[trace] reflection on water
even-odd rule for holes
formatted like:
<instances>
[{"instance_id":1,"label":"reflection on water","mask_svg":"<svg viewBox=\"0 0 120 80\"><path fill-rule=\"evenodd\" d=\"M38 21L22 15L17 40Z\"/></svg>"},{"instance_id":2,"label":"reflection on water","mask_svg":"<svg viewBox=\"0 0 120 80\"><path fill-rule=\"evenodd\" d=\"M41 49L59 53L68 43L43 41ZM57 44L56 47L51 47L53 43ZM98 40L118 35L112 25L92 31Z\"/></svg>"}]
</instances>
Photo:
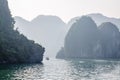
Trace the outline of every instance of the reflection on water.
<instances>
[{"instance_id":1,"label":"reflection on water","mask_svg":"<svg viewBox=\"0 0 120 80\"><path fill-rule=\"evenodd\" d=\"M79 59L73 60L63 60L51 59L48 61L44 60L43 65L39 64L30 64L8 65L0 65L0 80L32 80L119 80L120 78L120 61L98 60L77 60Z\"/></svg>"}]
</instances>

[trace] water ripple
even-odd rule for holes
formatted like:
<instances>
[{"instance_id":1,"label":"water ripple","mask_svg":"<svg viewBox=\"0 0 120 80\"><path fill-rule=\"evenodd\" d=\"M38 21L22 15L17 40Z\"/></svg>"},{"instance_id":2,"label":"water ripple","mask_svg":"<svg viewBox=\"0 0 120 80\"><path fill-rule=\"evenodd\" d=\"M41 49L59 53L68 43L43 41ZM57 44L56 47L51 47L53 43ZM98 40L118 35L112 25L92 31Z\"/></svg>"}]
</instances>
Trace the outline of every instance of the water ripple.
<instances>
[{"instance_id":1,"label":"water ripple","mask_svg":"<svg viewBox=\"0 0 120 80\"><path fill-rule=\"evenodd\" d=\"M43 65L39 64L30 64L8 65L1 65L0 68L0 80L120 80L120 61L108 60L78 60L80 59L74 60L62 60L52 59L48 61L44 60Z\"/></svg>"}]
</instances>

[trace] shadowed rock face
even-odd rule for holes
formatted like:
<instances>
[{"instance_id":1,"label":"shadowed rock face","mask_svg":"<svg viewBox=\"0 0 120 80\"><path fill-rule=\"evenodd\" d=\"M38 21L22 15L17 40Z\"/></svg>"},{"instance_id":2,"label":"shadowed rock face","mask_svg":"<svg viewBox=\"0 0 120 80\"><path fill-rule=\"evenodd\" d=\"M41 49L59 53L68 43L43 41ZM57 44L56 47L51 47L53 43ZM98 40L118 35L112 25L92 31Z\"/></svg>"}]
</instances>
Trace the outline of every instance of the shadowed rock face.
<instances>
[{"instance_id":1,"label":"shadowed rock face","mask_svg":"<svg viewBox=\"0 0 120 80\"><path fill-rule=\"evenodd\" d=\"M101 59L112 58L118 58L120 57L119 52L120 40L120 36L118 28L113 24L109 22L106 22L102 24L97 28L97 27L94 21L89 17L84 16L79 19L72 25L65 38L64 48L61 49L58 53L57 58L97 58ZM62 56L64 57L61 57Z\"/></svg>"},{"instance_id":2,"label":"shadowed rock face","mask_svg":"<svg viewBox=\"0 0 120 80\"><path fill-rule=\"evenodd\" d=\"M42 59L43 61L43 56L45 49L40 45L31 40L27 39L24 35L19 33L18 31L13 29L14 27L14 20L11 16L10 11L9 9L7 0L0 0L0 64L5 63L3 64L16 63L41 63Z\"/></svg>"},{"instance_id":3,"label":"shadowed rock face","mask_svg":"<svg viewBox=\"0 0 120 80\"><path fill-rule=\"evenodd\" d=\"M85 57L92 56L93 52L93 51L92 47L96 45L98 33L98 30L96 25L93 20L89 17L84 16L82 17L80 18L82 19L77 20L76 23L74 23L68 32L68 33L65 39L65 43L64 47L65 45L65 50L66 56L71 57L79 57L77 56L81 57Z\"/></svg>"},{"instance_id":4,"label":"shadowed rock face","mask_svg":"<svg viewBox=\"0 0 120 80\"><path fill-rule=\"evenodd\" d=\"M101 33L101 40L102 50L102 54L105 56L103 57L110 58L115 58L120 57L119 54L120 39L120 35L119 30L115 25L109 22L108 22L101 24L99 27L99 29Z\"/></svg>"}]
</instances>

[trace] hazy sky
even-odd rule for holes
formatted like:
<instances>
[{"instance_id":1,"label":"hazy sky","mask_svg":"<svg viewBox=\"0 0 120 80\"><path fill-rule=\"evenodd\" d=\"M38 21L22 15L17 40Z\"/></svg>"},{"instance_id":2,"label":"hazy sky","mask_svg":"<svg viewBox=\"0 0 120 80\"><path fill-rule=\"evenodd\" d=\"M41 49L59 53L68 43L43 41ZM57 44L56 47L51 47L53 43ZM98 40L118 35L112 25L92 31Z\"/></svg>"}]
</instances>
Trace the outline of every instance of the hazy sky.
<instances>
[{"instance_id":1,"label":"hazy sky","mask_svg":"<svg viewBox=\"0 0 120 80\"><path fill-rule=\"evenodd\" d=\"M71 18L82 15L92 13L101 13L107 16L111 17L115 17L120 18L120 0L8 0L9 2L9 6L11 10L12 15L15 16L20 16L28 20L30 20L39 15L54 15L58 16L63 19L66 23Z\"/></svg>"}]
</instances>

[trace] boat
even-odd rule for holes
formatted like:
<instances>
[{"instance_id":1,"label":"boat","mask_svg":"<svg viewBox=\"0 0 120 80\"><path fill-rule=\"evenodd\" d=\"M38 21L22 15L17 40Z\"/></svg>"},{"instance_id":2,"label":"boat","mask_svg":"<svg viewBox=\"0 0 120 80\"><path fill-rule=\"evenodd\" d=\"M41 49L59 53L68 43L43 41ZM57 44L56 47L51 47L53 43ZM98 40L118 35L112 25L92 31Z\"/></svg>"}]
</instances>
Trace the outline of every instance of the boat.
<instances>
[{"instance_id":1,"label":"boat","mask_svg":"<svg viewBox=\"0 0 120 80\"><path fill-rule=\"evenodd\" d=\"M49 57L46 57L46 60L49 60Z\"/></svg>"}]
</instances>

